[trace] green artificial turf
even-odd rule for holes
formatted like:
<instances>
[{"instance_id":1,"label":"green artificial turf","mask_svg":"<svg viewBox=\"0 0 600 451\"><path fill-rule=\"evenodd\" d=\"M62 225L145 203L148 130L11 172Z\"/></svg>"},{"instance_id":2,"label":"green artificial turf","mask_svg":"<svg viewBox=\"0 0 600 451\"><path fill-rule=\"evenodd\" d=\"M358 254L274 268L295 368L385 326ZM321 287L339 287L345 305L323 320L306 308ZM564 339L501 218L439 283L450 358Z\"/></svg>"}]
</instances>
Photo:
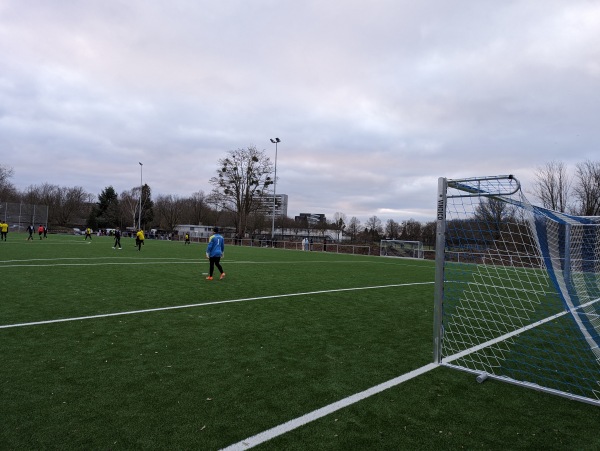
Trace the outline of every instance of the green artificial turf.
<instances>
[{"instance_id":1,"label":"green artificial turf","mask_svg":"<svg viewBox=\"0 0 600 451\"><path fill-rule=\"evenodd\" d=\"M0 328L0 402L1 410L0 449L221 449L432 362L433 262L274 249L227 246L222 264L228 276L223 280L205 281L208 264L204 257L204 245L148 240L140 252L124 237L122 250L113 250L110 237L94 237L90 245L82 237L50 235L47 240L27 242L24 235L10 234L7 242L0 243L0 326L22 325ZM473 375L439 368L261 444L258 449L566 449L592 449L600 447L595 428L600 417L597 407L494 381L476 385Z\"/></svg>"}]
</instances>

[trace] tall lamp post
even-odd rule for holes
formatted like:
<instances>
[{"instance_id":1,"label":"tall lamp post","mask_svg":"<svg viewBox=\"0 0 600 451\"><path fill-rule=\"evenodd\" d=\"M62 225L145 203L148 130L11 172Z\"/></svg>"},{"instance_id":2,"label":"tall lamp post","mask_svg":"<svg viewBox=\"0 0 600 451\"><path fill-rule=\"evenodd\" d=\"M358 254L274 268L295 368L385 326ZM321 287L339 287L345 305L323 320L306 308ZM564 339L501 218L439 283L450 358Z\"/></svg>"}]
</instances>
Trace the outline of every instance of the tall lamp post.
<instances>
[{"instance_id":1,"label":"tall lamp post","mask_svg":"<svg viewBox=\"0 0 600 451\"><path fill-rule=\"evenodd\" d=\"M140 161L139 163L140 167L140 190L139 209L138 226L138 230L141 230L141 225L142 205L142 200L143 184L142 177L143 165Z\"/></svg>"},{"instance_id":2,"label":"tall lamp post","mask_svg":"<svg viewBox=\"0 0 600 451\"><path fill-rule=\"evenodd\" d=\"M272 238L271 243L273 247L275 236L275 217L276 195L276 191L277 169L277 149L278 143L282 141L278 138L271 138L270 141L275 144L276 148L275 161L274 187L273 197L273 201L272 224Z\"/></svg>"}]
</instances>

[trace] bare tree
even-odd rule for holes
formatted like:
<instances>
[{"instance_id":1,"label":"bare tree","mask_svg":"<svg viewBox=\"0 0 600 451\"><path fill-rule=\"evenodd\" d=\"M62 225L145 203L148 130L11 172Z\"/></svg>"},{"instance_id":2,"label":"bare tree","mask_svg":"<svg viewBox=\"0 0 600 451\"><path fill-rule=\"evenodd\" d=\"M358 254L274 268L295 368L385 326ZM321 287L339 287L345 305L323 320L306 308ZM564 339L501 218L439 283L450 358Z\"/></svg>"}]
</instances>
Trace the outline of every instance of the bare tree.
<instances>
[{"instance_id":1,"label":"bare tree","mask_svg":"<svg viewBox=\"0 0 600 451\"><path fill-rule=\"evenodd\" d=\"M214 194L222 200L224 208L235 213L236 227L236 233L242 237L246 231L247 221L249 214L263 206L263 200L266 195L271 194L270 187L274 182L271 176L274 167L263 151L259 151L256 147L252 146L245 149L230 150L227 157L219 160L220 167L217 171L217 176L213 177L208 181L216 188Z\"/></svg>"},{"instance_id":2,"label":"bare tree","mask_svg":"<svg viewBox=\"0 0 600 451\"><path fill-rule=\"evenodd\" d=\"M281 226L283 230L290 230L295 231L297 236L298 230L298 225L295 220L295 219L288 216L281 216L280 218Z\"/></svg>"},{"instance_id":3,"label":"bare tree","mask_svg":"<svg viewBox=\"0 0 600 451\"><path fill-rule=\"evenodd\" d=\"M55 226L62 226L66 227L75 225L79 225L84 222L86 217L90 214L91 206L89 199L93 199L93 195L88 194L82 187L63 187L46 183L39 185L31 185L27 187L26 191L20 194L20 200L25 204L46 206L48 209L48 224Z\"/></svg>"},{"instance_id":4,"label":"bare tree","mask_svg":"<svg viewBox=\"0 0 600 451\"><path fill-rule=\"evenodd\" d=\"M0 164L0 187L7 183L9 183L9 179L14 175L14 171L12 167L7 166L3 164Z\"/></svg>"},{"instance_id":5,"label":"bare tree","mask_svg":"<svg viewBox=\"0 0 600 451\"><path fill-rule=\"evenodd\" d=\"M585 162L577 164L576 169L576 182L573 190L577 205L575 211L577 214L585 216L596 216L600 215L600 161L593 162L587 159Z\"/></svg>"},{"instance_id":6,"label":"bare tree","mask_svg":"<svg viewBox=\"0 0 600 451\"><path fill-rule=\"evenodd\" d=\"M10 167L0 164L0 201L9 202L17 200L18 194L16 189L10 180L14 174L14 170Z\"/></svg>"},{"instance_id":7,"label":"bare tree","mask_svg":"<svg viewBox=\"0 0 600 451\"><path fill-rule=\"evenodd\" d=\"M60 203L59 192L60 188L56 185L52 185L48 183L43 183L42 185L30 186L28 192L32 199L36 199L36 204L42 205L48 207L48 223L57 224L57 214L59 214Z\"/></svg>"},{"instance_id":8,"label":"bare tree","mask_svg":"<svg viewBox=\"0 0 600 451\"><path fill-rule=\"evenodd\" d=\"M435 245L436 239L437 221L430 221L425 224L422 228L421 238L424 245L432 247Z\"/></svg>"},{"instance_id":9,"label":"bare tree","mask_svg":"<svg viewBox=\"0 0 600 451\"><path fill-rule=\"evenodd\" d=\"M343 232L346 227L347 217L344 213L338 212L337 211L334 215L334 220L333 224L334 228L337 232L337 236L338 242L340 238L340 234L343 234Z\"/></svg>"},{"instance_id":10,"label":"bare tree","mask_svg":"<svg viewBox=\"0 0 600 451\"><path fill-rule=\"evenodd\" d=\"M120 196L119 203L121 210L121 214L125 221L135 228L137 223L137 213L139 210L139 197L140 187L131 190L123 191Z\"/></svg>"},{"instance_id":11,"label":"bare tree","mask_svg":"<svg viewBox=\"0 0 600 451\"><path fill-rule=\"evenodd\" d=\"M421 241L422 237L421 238L422 232L422 224L412 218L408 220L403 222L402 227L401 239L409 241Z\"/></svg>"},{"instance_id":12,"label":"bare tree","mask_svg":"<svg viewBox=\"0 0 600 451\"><path fill-rule=\"evenodd\" d=\"M535 180L533 190L533 194L541 200L543 207L562 212L567 211L572 178L568 174L566 165L562 162L552 161L543 166L536 169L535 174Z\"/></svg>"},{"instance_id":13,"label":"bare tree","mask_svg":"<svg viewBox=\"0 0 600 451\"><path fill-rule=\"evenodd\" d=\"M159 220L160 227L172 232L179 223L184 211L185 200L171 195L159 195L156 200L154 208L156 209Z\"/></svg>"},{"instance_id":14,"label":"bare tree","mask_svg":"<svg viewBox=\"0 0 600 451\"><path fill-rule=\"evenodd\" d=\"M70 188L66 187L58 188L58 196L57 221L58 225L68 226L74 223L74 221L80 221L89 214L89 194L81 187L74 187Z\"/></svg>"},{"instance_id":15,"label":"bare tree","mask_svg":"<svg viewBox=\"0 0 600 451\"><path fill-rule=\"evenodd\" d=\"M392 219L388 219L386 223L385 230L385 232L386 236L390 239L397 239L400 235L400 224Z\"/></svg>"},{"instance_id":16,"label":"bare tree","mask_svg":"<svg viewBox=\"0 0 600 451\"><path fill-rule=\"evenodd\" d=\"M42 195L42 191L40 187L36 185L29 185L26 189L21 195L22 201L27 204L33 205L42 203L40 202Z\"/></svg>"},{"instance_id":17,"label":"bare tree","mask_svg":"<svg viewBox=\"0 0 600 451\"><path fill-rule=\"evenodd\" d=\"M86 217L89 213L89 206L85 203L87 193L81 187L69 188L45 183L35 188L37 195L39 204L48 206L49 214L48 222L54 224L64 226L68 226L74 221Z\"/></svg>"},{"instance_id":18,"label":"bare tree","mask_svg":"<svg viewBox=\"0 0 600 451\"><path fill-rule=\"evenodd\" d=\"M221 226L225 225L221 223L221 218L223 215L227 201L223 195L217 191L214 191L206 197L206 202L211 208L212 213L209 218L210 218L211 225Z\"/></svg>"},{"instance_id":19,"label":"bare tree","mask_svg":"<svg viewBox=\"0 0 600 451\"><path fill-rule=\"evenodd\" d=\"M203 191L200 191L195 193L188 199L187 204L186 212L185 213L188 219L187 222L190 224L196 224L200 225L205 221L209 208L206 200L206 196Z\"/></svg>"},{"instance_id":20,"label":"bare tree","mask_svg":"<svg viewBox=\"0 0 600 451\"><path fill-rule=\"evenodd\" d=\"M380 236L383 232L383 229L381 221L378 217L374 215L368 219L364 227L369 230L369 233L372 240L374 240Z\"/></svg>"},{"instance_id":21,"label":"bare tree","mask_svg":"<svg viewBox=\"0 0 600 451\"><path fill-rule=\"evenodd\" d=\"M303 222L298 220L295 218L290 218L290 224L289 226L295 234L295 239L299 239L298 235L302 232L304 228L303 226L304 226Z\"/></svg>"},{"instance_id":22,"label":"bare tree","mask_svg":"<svg viewBox=\"0 0 600 451\"><path fill-rule=\"evenodd\" d=\"M347 233L350 237L352 241L356 240L357 235L362 231L361 221L356 218L357 217L352 217L348 225L347 229Z\"/></svg>"},{"instance_id":23,"label":"bare tree","mask_svg":"<svg viewBox=\"0 0 600 451\"><path fill-rule=\"evenodd\" d=\"M482 234L491 234L490 238L497 240L500 239L502 232L508 229L508 224L515 221L516 207L509 204L499 199L488 197L482 199L475 209L474 215L476 220L485 225L485 227L482 226Z\"/></svg>"},{"instance_id":24,"label":"bare tree","mask_svg":"<svg viewBox=\"0 0 600 451\"><path fill-rule=\"evenodd\" d=\"M141 191L142 195L141 210L141 227L144 228L152 223L154 216L154 201L152 200L151 189L148 184L143 184Z\"/></svg>"},{"instance_id":25,"label":"bare tree","mask_svg":"<svg viewBox=\"0 0 600 451\"><path fill-rule=\"evenodd\" d=\"M271 220L262 212L258 211L254 211L249 214L247 220L247 231L253 236L260 233L261 231L271 227Z\"/></svg>"}]
</instances>

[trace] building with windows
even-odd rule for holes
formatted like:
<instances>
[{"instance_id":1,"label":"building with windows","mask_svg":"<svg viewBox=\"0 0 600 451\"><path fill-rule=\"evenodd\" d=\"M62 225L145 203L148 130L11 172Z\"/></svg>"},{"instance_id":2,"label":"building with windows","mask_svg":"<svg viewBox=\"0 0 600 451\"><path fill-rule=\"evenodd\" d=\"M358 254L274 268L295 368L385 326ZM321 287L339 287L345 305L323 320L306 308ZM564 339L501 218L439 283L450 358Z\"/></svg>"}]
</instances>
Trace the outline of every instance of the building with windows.
<instances>
[{"instance_id":1,"label":"building with windows","mask_svg":"<svg viewBox=\"0 0 600 451\"><path fill-rule=\"evenodd\" d=\"M213 231L214 226L182 224L181 224L174 227L174 228L178 236L182 236L186 233L189 233L191 238L207 238L211 236L214 232Z\"/></svg>"},{"instance_id":2,"label":"building with windows","mask_svg":"<svg viewBox=\"0 0 600 451\"><path fill-rule=\"evenodd\" d=\"M288 207L288 194L275 194L275 217L287 217ZM257 211L269 217L273 215L273 195L268 195L259 199L260 203L262 204Z\"/></svg>"}]
</instances>

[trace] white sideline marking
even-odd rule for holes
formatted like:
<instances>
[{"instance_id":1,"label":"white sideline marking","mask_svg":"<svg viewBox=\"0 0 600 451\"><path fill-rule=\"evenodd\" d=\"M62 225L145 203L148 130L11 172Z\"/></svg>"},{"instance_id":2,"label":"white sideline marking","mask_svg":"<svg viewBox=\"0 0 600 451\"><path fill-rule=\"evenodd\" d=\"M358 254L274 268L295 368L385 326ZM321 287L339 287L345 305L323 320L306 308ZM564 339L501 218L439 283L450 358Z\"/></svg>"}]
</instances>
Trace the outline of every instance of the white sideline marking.
<instances>
[{"instance_id":1,"label":"white sideline marking","mask_svg":"<svg viewBox=\"0 0 600 451\"><path fill-rule=\"evenodd\" d=\"M84 261L89 260L93 261L104 260L117 260L130 259L140 260L140 259L139 257L129 256L121 256L119 257L113 256L109 257L73 257L51 258L38 258L26 259L4 260L0 261L0 263L28 262L37 261L47 261L52 262L64 260L79 260ZM165 257L144 257L146 258L141 258L141 260L169 260L192 261L197 262L200 260L197 259Z\"/></svg>"},{"instance_id":2,"label":"white sideline marking","mask_svg":"<svg viewBox=\"0 0 600 451\"><path fill-rule=\"evenodd\" d=\"M224 451L234 451L245 450L258 445L262 443L327 415L362 400L423 374L439 366L437 363L431 363L422 367L400 376L343 399L277 426L222 449Z\"/></svg>"},{"instance_id":3,"label":"white sideline marking","mask_svg":"<svg viewBox=\"0 0 600 451\"><path fill-rule=\"evenodd\" d=\"M180 259L166 259L149 258L145 258L131 262L125 261L134 259L134 257L112 257L116 262L70 263L40 264L3 264L7 262L13 263L17 262L68 260L99 260L95 258L84 259L80 258L50 259L41 259L19 260L0 261L0 268L41 267L76 266L102 266L125 265L148 265L171 264L203 264L203 261L196 259L192 260ZM279 265L286 264L304 264L302 263L313 264L321 263L330 264L347 264L354 264L358 263L373 264L376 262L368 261L351 262L347 261L292 261L244 261L226 260L226 264L275 264ZM100 257L103 259L110 257Z\"/></svg>"},{"instance_id":4,"label":"white sideline marking","mask_svg":"<svg viewBox=\"0 0 600 451\"><path fill-rule=\"evenodd\" d=\"M222 449L221 451L236 451L245 450L258 445L306 424L359 401L425 373L441 365L436 363L431 363L422 367L361 392L321 408L275 427L267 430ZM600 298L581 305L577 308L560 312L545 319L536 322L515 331L505 334L501 336L442 359L442 364L447 364L467 355L529 330L565 315L573 311L593 304L600 301Z\"/></svg>"},{"instance_id":5,"label":"white sideline marking","mask_svg":"<svg viewBox=\"0 0 600 451\"><path fill-rule=\"evenodd\" d=\"M292 297L348 291L354 291L396 287L433 284L435 282L418 282L416 283L395 284L366 287L345 288L339 289L296 293L282 294L258 297L236 299L232 300L216 301L201 303L176 306L164 307L112 313L94 315L33 322L3 325L0 325L0 329L31 326L83 320L103 318L145 313L181 309L223 304L268 299L273 299L287 297Z\"/></svg>"},{"instance_id":6,"label":"white sideline marking","mask_svg":"<svg viewBox=\"0 0 600 451\"><path fill-rule=\"evenodd\" d=\"M48 267L71 266L100 266L133 265L149 265L182 264L197 264L197 261L193 262L183 261L171 261L167 262L161 261L138 261L136 262L113 262L91 263L59 263L50 265L44 264L22 264L4 265L0 265L2 269L6 268L29 267Z\"/></svg>"},{"instance_id":7,"label":"white sideline marking","mask_svg":"<svg viewBox=\"0 0 600 451\"><path fill-rule=\"evenodd\" d=\"M432 363L358 393L292 420L225 448L225 450L244 450L262 443L296 428L390 388L427 372L439 366L437 363ZM198 307L255 300L270 299L349 291L353 291L396 287L435 284L431 282L420 282L363 287L326 290L249 298L176 306L121 312L88 316L5 325L0 325L0 329L31 326L82 320L101 318L143 313Z\"/></svg>"}]
</instances>

